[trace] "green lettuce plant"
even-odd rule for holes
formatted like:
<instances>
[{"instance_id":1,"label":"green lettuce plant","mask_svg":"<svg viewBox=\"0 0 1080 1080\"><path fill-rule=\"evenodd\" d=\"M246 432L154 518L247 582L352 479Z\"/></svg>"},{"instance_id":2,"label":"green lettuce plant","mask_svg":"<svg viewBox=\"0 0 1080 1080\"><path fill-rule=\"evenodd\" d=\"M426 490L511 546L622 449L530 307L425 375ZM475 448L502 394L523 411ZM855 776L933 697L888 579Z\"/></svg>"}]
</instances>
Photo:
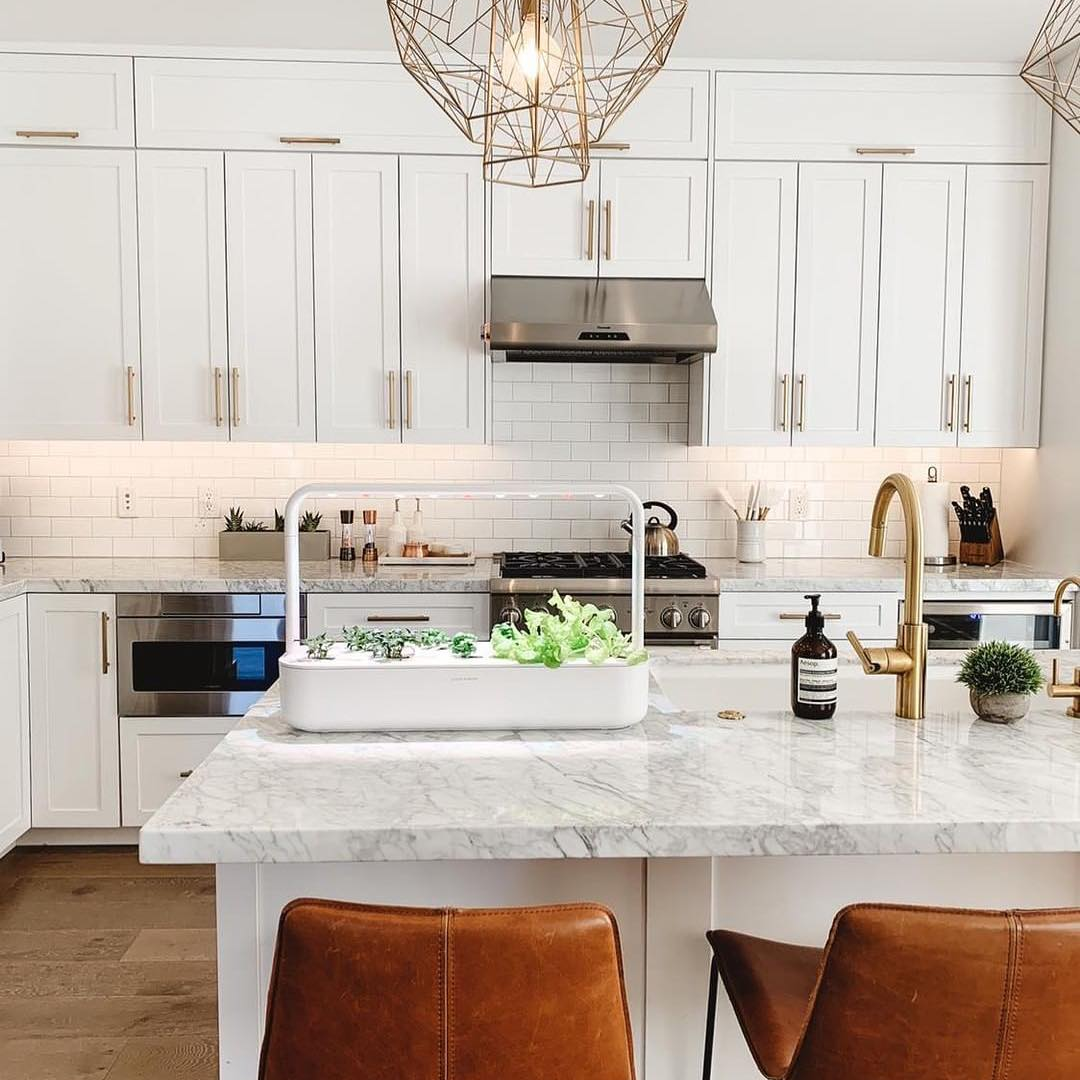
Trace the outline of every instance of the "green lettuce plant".
<instances>
[{"instance_id":1,"label":"green lettuce plant","mask_svg":"<svg viewBox=\"0 0 1080 1080\"><path fill-rule=\"evenodd\" d=\"M592 664L599 665L609 660L622 660L631 666L648 660L648 653L643 649L634 649L630 638L617 629L614 611L579 602L569 596L563 597L555 590L548 603L554 612L526 610L524 614L524 630L508 624L499 624L492 630L491 643L493 655L497 658L514 660L523 664L541 664L554 670L570 660L583 658Z\"/></svg>"},{"instance_id":2,"label":"green lettuce plant","mask_svg":"<svg viewBox=\"0 0 1080 1080\"><path fill-rule=\"evenodd\" d=\"M971 650L964 659L956 680L982 695L1015 694L1036 694L1044 684L1043 674L1033 654L1022 646L1001 641L993 641L981 645Z\"/></svg>"}]
</instances>

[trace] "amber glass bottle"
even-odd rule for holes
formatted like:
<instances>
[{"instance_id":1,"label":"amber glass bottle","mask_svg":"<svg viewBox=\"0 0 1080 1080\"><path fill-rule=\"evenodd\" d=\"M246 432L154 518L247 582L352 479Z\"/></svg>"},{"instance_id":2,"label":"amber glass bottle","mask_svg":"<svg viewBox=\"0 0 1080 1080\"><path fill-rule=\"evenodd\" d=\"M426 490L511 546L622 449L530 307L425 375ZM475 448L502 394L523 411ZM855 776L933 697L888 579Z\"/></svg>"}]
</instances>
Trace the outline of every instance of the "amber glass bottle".
<instances>
[{"instance_id":1,"label":"amber glass bottle","mask_svg":"<svg viewBox=\"0 0 1080 1080\"><path fill-rule=\"evenodd\" d=\"M805 597L812 603L805 622L807 633L795 643L792 650L791 687L791 704L794 714L801 719L814 720L829 720L835 715L838 699L838 672L837 649L824 633L824 618L819 610L820 594L811 594Z\"/></svg>"}]
</instances>

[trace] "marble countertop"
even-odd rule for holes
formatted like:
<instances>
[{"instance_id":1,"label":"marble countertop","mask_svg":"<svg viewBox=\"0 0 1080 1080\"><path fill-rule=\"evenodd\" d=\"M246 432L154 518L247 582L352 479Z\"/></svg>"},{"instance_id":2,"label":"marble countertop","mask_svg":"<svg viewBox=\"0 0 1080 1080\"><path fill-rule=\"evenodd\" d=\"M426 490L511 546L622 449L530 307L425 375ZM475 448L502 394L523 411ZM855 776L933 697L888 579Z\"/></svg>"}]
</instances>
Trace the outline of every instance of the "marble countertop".
<instances>
[{"instance_id":1,"label":"marble countertop","mask_svg":"<svg viewBox=\"0 0 1080 1080\"><path fill-rule=\"evenodd\" d=\"M11 558L0 573L0 601L29 592L121 593L126 592L282 592L285 587L281 563L223 561L215 559L99 559ZM798 592L818 591L859 592L903 592L903 563L899 560L864 559L810 560L776 560L760 565L744 565L732 560L704 560L709 572L719 580L721 593L755 591ZM343 565L336 561L302 564L303 588L309 592L414 592L487 593L492 572L492 560L481 557L472 567L422 567L380 566L372 573L357 563ZM1007 561L994 568L962 567L925 573L926 595L1010 593L1050 597L1063 574L1046 572Z\"/></svg>"},{"instance_id":2,"label":"marble countertop","mask_svg":"<svg viewBox=\"0 0 1080 1080\"><path fill-rule=\"evenodd\" d=\"M787 709L747 708L743 721L719 719L715 712L680 711L661 690L662 680L686 659L667 650L655 658L649 714L643 723L626 731L305 736L284 725L273 690L161 808L141 833L141 857L148 862L272 862L993 852L1080 852L1080 723L1065 716L1064 703L1038 697L1027 719L1010 728L975 721L946 670L934 697L954 704L917 725L884 712L843 709L831 723L798 722ZM694 652L694 663L713 665L719 689L731 656ZM777 705L787 697L787 664L775 668Z\"/></svg>"}]
</instances>

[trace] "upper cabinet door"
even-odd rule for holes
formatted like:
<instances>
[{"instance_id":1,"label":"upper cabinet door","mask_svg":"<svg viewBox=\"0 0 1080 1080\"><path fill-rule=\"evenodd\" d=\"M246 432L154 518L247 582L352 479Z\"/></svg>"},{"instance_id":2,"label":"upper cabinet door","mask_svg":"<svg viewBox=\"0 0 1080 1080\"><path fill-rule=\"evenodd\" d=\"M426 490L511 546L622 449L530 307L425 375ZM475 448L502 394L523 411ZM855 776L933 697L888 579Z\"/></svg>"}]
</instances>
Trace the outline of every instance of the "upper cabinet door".
<instances>
[{"instance_id":1,"label":"upper cabinet door","mask_svg":"<svg viewBox=\"0 0 1080 1080\"><path fill-rule=\"evenodd\" d=\"M130 57L21 54L0 55L0 143L19 145L27 144L131 147L135 146L132 61Z\"/></svg>"},{"instance_id":2,"label":"upper cabinet door","mask_svg":"<svg viewBox=\"0 0 1080 1080\"><path fill-rule=\"evenodd\" d=\"M720 316L718 349L711 362L709 441L710 445L783 446L791 442L791 401L795 295L795 273L798 166L794 164L723 163L716 166L712 297Z\"/></svg>"},{"instance_id":3,"label":"upper cabinet door","mask_svg":"<svg viewBox=\"0 0 1080 1080\"><path fill-rule=\"evenodd\" d=\"M628 156L651 158L705 159L708 155L709 135L709 95L710 73L703 71L685 71L668 68L658 72L617 121L602 142L594 145L591 150L595 157Z\"/></svg>"},{"instance_id":4,"label":"upper cabinet door","mask_svg":"<svg viewBox=\"0 0 1080 1080\"><path fill-rule=\"evenodd\" d=\"M227 387L228 361L226 283L224 155L220 153L188 151L141 151L138 156L141 323L146 437L152 439L227 439L229 433Z\"/></svg>"},{"instance_id":5,"label":"upper cabinet door","mask_svg":"<svg viewBox=\"0 0 1080 1080\"><path fill-rule=\"evenodd\" d=\"M1048 213L1049 169L1044 167L972 166L968 170L961 359L960 446L1037 447L1039 439Z\"/></svg>"},{"instance_id":6,"label":"upper cabinet door","mask_svg":"<svg viewBox=\"0 0 1080 1080\"><path fill-rule=\"evenodd\" d=\"M795 340L794 445L866 446L873 445L882 185L882 166L865 164L800 165Z\"/></svg>"},{"instance_id":7,"label":"upper cabinet door","mask_svg":"<svg viewBox=\"0 0 1080 1080\"><path fill-rule=\"evenodd\" d=\"M227 261L229 309L230 406L232 438L250 441L313 441L315 437L311 161L309 154L238 153L226 155Z\"/></svg>"},{"instance_id":8,"label":"upper cabinet door","mask_svg":"<svg viewBox=\"0 0 1080 1080\"><path fill-rule=\"evenodd\" d=\"M492 184L492 223L491 227L492 273L496 275L592 277L598 273L600 201L600 168L595 162L584 184L568 184L534 189L503 184Z\"/></svg>"},{"instance_id":9,"label":"upper cabinet door","mask_svg":"<svg viewBox=\"0 0 1080 1080\"><path fill-rule=\"evenodd\" d=\"M7 438L56 439L134 439L141 436L135 166L133 151L0 148L0 407L0 436Z\"/></svg>"},{"instance_id":10,"label":"upper cabinet door","mask_svg":"<svg viewBox=\"0 0 1080 1080\"><path fill-rule=\"evenodd\" d=\"M313 160L316 362L318 437L320 441L369 443L401 440L401 413L398 406L400 355L399 329L398 166L397 157L352 155L344 156L323 155Z\"/></svg>"},{"instance_id":11,"label":"upper cabinet door","mask_svg":"<svg viewBox=\"0 0 1080 1080\"><path fill-rule=\"evenodd\" d=\"M485 308L485 274L483 254L483 185L480 160L454 157L416 157L401 160L401 296L404 441L416 443L481 443L485 440L486 350L481 337Z\"/></svg>"},{"instance_id":12,"label":"upper cabinet door","mask_svg":"<svg viewBox=\"0 0 1080 1080\"><path fill-rule=\"evenodd\" d=\"M877 396L876 445L929 447L956 445L963 265L966 167L933 164L885 166L884 179Z\"/></svg>"},{"instance_id":13,"label":"upper cabinet door","mask_svg":"<svg viewBox=\"0 0 1080 1080\"><path fill-rule=\"evenodd\" d=\"M620 277L703 278L705 273L707 182L708 167L705 162L665 161L606 161L602 167L602 190L600 260L600 276Z\"/></svg>"},{"instance_id":14,"label":"upper cabinet door","mask_svg":"<svg viewBox=\"0 0 1080 1080\"><path fill-rule=\"evenodd\" d=\"M27 616L27 600L25 595L0 602L0 857L30 828L30 736Z\"/></svg>"}]
</instances>

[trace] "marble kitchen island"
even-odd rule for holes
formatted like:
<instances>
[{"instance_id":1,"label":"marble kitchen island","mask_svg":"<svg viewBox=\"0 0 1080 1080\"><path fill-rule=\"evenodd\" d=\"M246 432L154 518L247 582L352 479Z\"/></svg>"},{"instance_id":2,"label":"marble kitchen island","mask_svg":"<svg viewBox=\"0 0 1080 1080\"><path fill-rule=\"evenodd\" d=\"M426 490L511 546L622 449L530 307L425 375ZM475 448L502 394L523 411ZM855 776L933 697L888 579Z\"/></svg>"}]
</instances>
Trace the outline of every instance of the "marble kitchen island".
<instances>
[{"instance_id":1,"label":"marble kitchen island","mask_svg":"<svg viewBox=\"0 0 1080 1080\"><path fill-rule=\"evenodd\" d=\"M1059 703L1037 698L1029 719L1010 729L975 722L947 665L931 666L928 718L918 726L891 715L892 679L867 679L853 664L841 667L841 712L831 724L800 723L786 710L787 666L661 656L654 661L651 707L645 722L626 731L312 736L296 733L282 723L273 690L145 826L140 837L143 862L217 863L221 1076L254 1080L277 917L284 903L300 895L411 905L501 906L589 899L607 903L619 918L639 1061L646 1080L676 1080L699 1070L708 959L702 933L715 924L820 945L835 909L856 899L985 906L1066 906L1080 903L1080 729ZM718 1029L717 1074L747 1080L757 1075L725 1004ZM744 711L742 720L719 719L718 710Z\"/></svg>"}]
</instances>

